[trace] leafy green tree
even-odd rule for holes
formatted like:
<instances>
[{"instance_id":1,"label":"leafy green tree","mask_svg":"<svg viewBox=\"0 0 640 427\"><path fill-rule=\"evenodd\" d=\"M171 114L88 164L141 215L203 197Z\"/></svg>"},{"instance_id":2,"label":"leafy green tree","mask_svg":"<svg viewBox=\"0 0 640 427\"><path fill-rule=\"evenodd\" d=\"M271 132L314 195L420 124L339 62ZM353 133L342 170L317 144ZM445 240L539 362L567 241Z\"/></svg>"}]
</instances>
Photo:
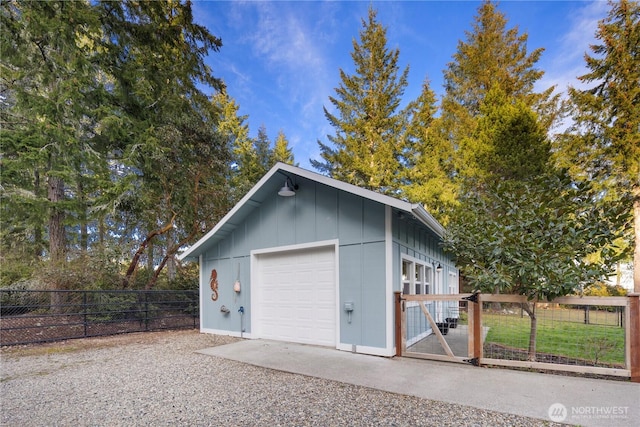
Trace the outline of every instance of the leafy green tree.
<instances>
[{"instance_id":1,"label":"leafy green tree","mask_svg":"<svg viewBox=\"0 0 640 427\"><path fill-rule=\"evenodd\" d=\"M572 103L572 114L573 124L565 135L559 139L559 162L570 170L575 179L598 182L610 203L626 203L633 215L633 225L622 222L621 226L635 236L634 253L634 291L640 293L640 69L640 4L636 1L621 0L611 3L608 17L600 22L596 34L599 43L591 47L593 55L585 54L586 64L590 71L579 78L582 82L595 85L585 91L570 87L569 92Z\"/></svg>"},{"instance_id":2,"label":"leafy green tree","mask_svg":"<svg viewBox=\"0 0 640 427\"><path fill-rule=\"evenodd\" d=\"M463 183L459 204L445 235L445 248L454 254L463 274L476 291L524 294L531 302L522 305L530 317L529 359L535 361L537 324L536 305L537 300L549 300L578 291L582 288L609 275L621 254L612 244L620 235L615 224L626 215L604 202L597 191L587 183L574 183L564 171L555 170L551 161L551 150L543 126L538 121L535 113L521 101L507 98L499 87L490 90L480 106L476 129L472 137L478 147L467 160L473 163L474 175L468 175Z\"/></svg>"},{"instance_id":3,"label":"leafy green tree","mask_svg":"<svg viewBox=\"0 0 640 427\"><path fill-rule=\"evenodd\" d=\"M336 110L336 115L325 109L325 115L336 133L327 137L331 145L325 144L319 141L323 161L311 160L311 165L320 171L338 179L363 187L384 193L395 194L400 186L399 177L403 167L402 156L405 151L405 143L402 137L407 124L406 113L398 108L407 83L408 67L399 74L399 49L387 50L386 30L376 19L377 12L370 7L367 20L362 20L362 29L360 33L360 43L353 41L353 51L351 55L355 65L355 74L351 75L340 69L341 84L336 90L336 96L329 98Z\"/></svg>"},{"instance_id":4,"label":"leafy green tree","mask_svg":"<svg viewBox=\"0 0 640 427\"><path fill-rule=\"evenodd\" d=\"M582 288L611 274L611 267L619 258L619 252L609 245L617 236L617 228L613 225L625 212L613 212L605 203L597 203L597 194L585 184L577 186L567 177L548 175L527 181L508 180L495 183L481 193L469 191L463 193L455 219L448 225L444 248L456 255L462 273L475 290L491 293L497 292L525 295L532 301L522 306L530 317L529 360L535 361L537 322L535 306L536 300L549 300L578 291ZM600 254L597 262L591 261L594 253Z\"/></svg>"}]
</instances>

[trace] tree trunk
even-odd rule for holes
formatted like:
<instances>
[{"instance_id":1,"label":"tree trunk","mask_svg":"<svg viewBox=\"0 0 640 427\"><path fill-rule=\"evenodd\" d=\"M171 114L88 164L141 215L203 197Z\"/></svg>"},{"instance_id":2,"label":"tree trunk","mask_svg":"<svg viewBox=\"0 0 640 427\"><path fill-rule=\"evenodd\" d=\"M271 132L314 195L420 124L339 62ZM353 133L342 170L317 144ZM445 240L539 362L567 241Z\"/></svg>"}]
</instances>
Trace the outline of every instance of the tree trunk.
<instances>
[{"instance_id":1,"label":"tree trunk","mask_svg":"<svg viewBox=\"0 0 640 427\"><path fill-rule=\"evenodd\" d=\"M82 253L86 254L88 250L88 220L86 200L86 195L84 189L83 179L81 175L77 175L77 195L80 205L79 211L80 233L80 248Z\"/></svg>"},{"instance_id":2,"label":"tree trunk","mask_svg":"<svg viewBox=\"0 0 640 427\"><path fill-rule=\"evenodd\" d=\"M176 265L175 258L176 257L172 256L167 260L167 276L168 280L173 281L176 277Z\"/></svg>"},{"instance_id":3,"label":"tree trunk","mask_svg":"<svg viewBox=\"0 0 640 427\"><path fill-rule=\"evenodd\" d=\"M154 252L155 252L154 248L155 244L151 241L148 246L147 249L147 263L146 268L150 275L154 270Z\"/></svg>"},{"instance_id":4,"label":"tree trunk","mask_svg":"<svg viewBox=\"0 0 640 427\"><path fill-rule=\"evenodd\" d=\"M48 179L48 200L50 201L49 222L49 242L50 258L52 262L57 263L64 261L66 249L64 223L64 211L58 207L63 200L64 194L64 182L59 177L50 176Z\"/></svg>"},{"instance_id":5,"label":"tree trunk","mask_svg":"<svg viewBox=\"0 0 640 427\"><path fill-rule=\"evenodd\" d=\"M176 267L175 258L172 253L170 255L172 256L168 257L166 265L167 269L167 277L169 281L175 280L176 274ZM172 248L176 247L174 242L175 238L175 234L173 230L168 233L167 240L167 247Z\"/></svg>"},{"instance_id":6,"label":"tree trunk","mask_svg":"<svg viewBox=\"0 0 640 427\"><path fill-rule=\"evenodd\" d=\"M98 238L101 249L104 250L105 239L106 233L106 227L105 222L104 215L101 215L98 221Z\"/></svg>"},{"instance_id":7,"label":"tree trunk","mask_svg":"<svg viewBox=\"0 0 640 427\"><path fill-rule=\"evenodd\" d=\"M42 224L39 220L34 222L34 260L39 261L42 256L44 251L43 234ZM40 176L39 172L36 170L34 173L34 193L37 199L38 198L43 195L41 193Z\"/></svg>"},{"instance_id":8,"label":"tree trunk","mask_svg":"<svg viewBox=\"0 0 640 427\"><path fill-rule=\"evenodd\" d=\"M122 286L125 288L129 286L130 280L134 273L138 264L140 258L151 241L155 236L164 234L173 228L173 225L177 214L174 214L169 223L160 229L153 231L148 234L144 240L140 245L138 250L134 255L123 280Z\"/></svg>"},{"instance_id":9,"label":"tree trunk","mask_svg":"<svg viewBox=\"0 0 640 427\"><path fill-rule=\"evenodd\" d=\"M640 293L640 184L634 186L632 190L633 200L634 233L635 240L634 253L633 269L634 293Z\"/></svg>"},{"instance_id":10,"label":"tree trunk","mask_svg":"<svg viewBox=\"0 0 640 427\"><path fill-rule=\"evenodd\" d=\"M528 349L528 361L535 362L536 360L536 354L537 332L537 320L535 311L536 307L536 302L527 302L522 305L523 309L526 311L529 316L530 320L530 333Z\"/></svg>"},{"instance_id":11,"label":"tree trunk","mask_svg":"<svg viewBox=\"0 0 640 427\"><path fill-rule=\"evenodd\" d=\"M49 252L52 274L51 279L48 285L51 290L60 290L62 286L59 282L57 271L63 267L66 257L66 249L64 223L64 211L59 207L64 197L64 183L61 178L54 176L48 176L48 199L50 203L49 214ZM62 304L61 294L57 292L52 292L50 300L51 305L54 312L59 312Z\"/></svg>"}]
</instances>

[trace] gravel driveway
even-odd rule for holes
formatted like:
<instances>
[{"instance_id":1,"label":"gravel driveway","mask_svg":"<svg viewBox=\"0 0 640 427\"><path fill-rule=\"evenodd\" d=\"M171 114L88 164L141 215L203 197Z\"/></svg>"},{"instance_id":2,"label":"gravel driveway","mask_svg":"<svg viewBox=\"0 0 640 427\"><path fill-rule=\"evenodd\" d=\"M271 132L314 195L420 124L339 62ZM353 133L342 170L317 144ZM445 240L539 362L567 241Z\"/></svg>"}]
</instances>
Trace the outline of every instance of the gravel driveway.
<instances>
[{"instance_id":1,"label":"gravel driveway","mask_svg":"<svg viewBox=\"0 0 640 427\"><path fill-rule=\"evenodd\" d=\"M78 340L34 346L3 348L1 354L0 404L1 408L0 425L15 426L308 426L527 426L554 425L549 422L401 395L327 380L281 372L195 353L199 349L230 343L237 339L203 334L193 331L175 331Z\"/></svg>"}]
</instances>

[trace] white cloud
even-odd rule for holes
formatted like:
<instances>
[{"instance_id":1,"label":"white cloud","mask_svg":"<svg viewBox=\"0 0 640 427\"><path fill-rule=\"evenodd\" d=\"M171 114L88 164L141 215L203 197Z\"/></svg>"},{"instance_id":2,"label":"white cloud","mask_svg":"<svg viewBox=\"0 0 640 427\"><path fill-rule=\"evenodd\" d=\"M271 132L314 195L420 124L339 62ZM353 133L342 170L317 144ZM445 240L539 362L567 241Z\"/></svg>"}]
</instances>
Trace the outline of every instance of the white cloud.
<instances>
[{"instance_id":1,"label":"white cloud","mask_svg":"<svg viewBox=\"0 0 640 427\"><path fill-rule=\"evenodd\" d=\"M536 89L541 90L555 85L558 92L566 92L569 85L580 89L582 83L576 78L588 72L584 59L585 52L591 54L590 46L596 42L595 36L599 21L605 18L608 12L608 4L603 1L594 1L581 7L571 16L567 18L567 30L557 42L555 46L549 46L546 50L548 57L544 76L538 84Z\"/></svg>"}]
</instances>

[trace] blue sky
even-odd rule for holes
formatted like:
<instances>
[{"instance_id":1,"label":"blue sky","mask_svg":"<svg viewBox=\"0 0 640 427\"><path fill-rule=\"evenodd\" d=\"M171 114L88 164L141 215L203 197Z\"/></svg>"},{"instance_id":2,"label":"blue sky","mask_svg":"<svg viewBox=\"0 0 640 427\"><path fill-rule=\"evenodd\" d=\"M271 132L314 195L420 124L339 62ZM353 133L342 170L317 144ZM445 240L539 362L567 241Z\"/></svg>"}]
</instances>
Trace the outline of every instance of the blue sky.
<instances>
[{"instance_id":1,"label":"blue sky","mask_svg":"<svg viewBox=\"0 0 640 427\"><path fill-rule=\"evenodd\" d=\"M294 152L295 160L303 168L311 169L309 158L319 159L318 139L327 143L326 135L335 133L324 116L323 107L333 111L329 100L340 83L339 69L352 75L354 68L351 56L353 39L357 40L370 4L378 10L378 21L387 28L387 47L400 49L400 67L410 66L408 85L403 99L405 103L416 98L425 79L429 79L431 87L440 98L443 92L443 71L456 51L458 42L466 39L465 31L471 31L480 1L390 1L380 2L358 1L259 1L239 2L195 0L193 6L195 20L224 42L220 52L212 53L207 60L215 76L224 79L228 92L240 106L240 114L247 115L251 136L256 136L259 126L264 125L272 141L280 130L284 131ZM580 87L576 77L585 73L583 56L593 42L598 21L607 16L608 6L605 1L549 1L501 1L498 6L508 19L508 29L517 26L520 33L528 32L528 51L541 47L545 49L537 67L546 73L536 89L541 90L557 84L557 92L564 92L568 85Z\"/></svg>"}]
</instances>

